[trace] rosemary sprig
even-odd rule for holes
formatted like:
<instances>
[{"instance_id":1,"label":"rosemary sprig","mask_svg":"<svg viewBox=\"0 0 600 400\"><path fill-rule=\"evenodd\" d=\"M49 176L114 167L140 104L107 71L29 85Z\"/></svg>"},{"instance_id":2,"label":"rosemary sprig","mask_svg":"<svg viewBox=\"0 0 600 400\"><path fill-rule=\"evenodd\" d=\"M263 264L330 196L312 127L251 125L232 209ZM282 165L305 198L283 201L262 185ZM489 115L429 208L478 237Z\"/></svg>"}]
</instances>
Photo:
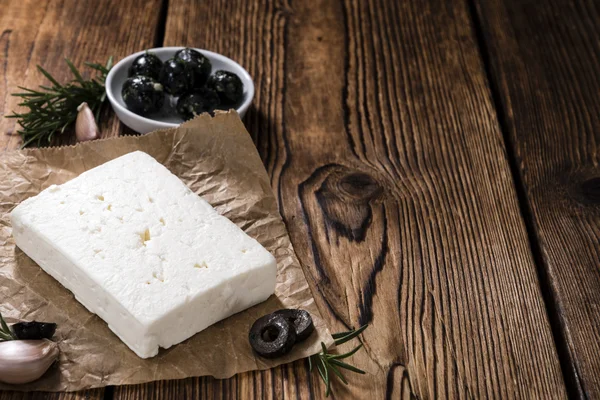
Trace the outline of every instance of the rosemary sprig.
<instances>
[{"instance_id":1,"label":"rosemary sprig","mask_svg":"<svg viewBox=\"0 0 600 400\"><path fill-rule=\"evenodd\" d=\"M353 372L365 375L365 371L340 360L350 357L363 347L362 343L349 352L342 354L335 354L329 353L323 342L321 342L322 350L319 354L308 357L309 369L312 373L313 367L316 367L319 375L326 385L326 397L329 396L331 389L331 373L341 380L344 384L348 385L348 382L342 373L340 369L344 369ZM345 332L337 333L332 335L335 340L335 345L338 346L351 340L357 337L366 329L368 325L364 325L358 329Z\"/></svg>"},{"instance_id":2,"label":"rosemary sprig","mask_svg":"<svg viewBox=\"0 0 600 400\"><path fill-rule=\"evenodd\" d=\"M0 314L0 341L16 340L17 339L13 332L10 329L3 318L1 312Z\"/></svg>"},{"instance_id":3,"label":"rosemary sprig","mask_svg":"<svg viewBox=\"0 0 600 400\"><path fill-rule=\"evenodd\" d=\"M24 92L12 94L19 97L23 100L18 106L28 107L29 111L8 115L7 118L17 118L21 128L18 132L23 141L22 148L34 143L39 147L44 140L49 145L55 134L61 134L76 121L77 113L77 108L81 103L86 102L94 114L97 121L103 104L106 100L105 79L112 65L112 57L109 57L108 62L104 65L93 63L84 63L90 68L98 72L98 76L88 80L84 79L80 73L70 60L65 59L67 65L75 79L66 84L61 84L49 73L40 66L37 67L40 71L50 82L52 86L40 86L40 90L36 90L19 87Z\"/></svg>"}]
</instances>

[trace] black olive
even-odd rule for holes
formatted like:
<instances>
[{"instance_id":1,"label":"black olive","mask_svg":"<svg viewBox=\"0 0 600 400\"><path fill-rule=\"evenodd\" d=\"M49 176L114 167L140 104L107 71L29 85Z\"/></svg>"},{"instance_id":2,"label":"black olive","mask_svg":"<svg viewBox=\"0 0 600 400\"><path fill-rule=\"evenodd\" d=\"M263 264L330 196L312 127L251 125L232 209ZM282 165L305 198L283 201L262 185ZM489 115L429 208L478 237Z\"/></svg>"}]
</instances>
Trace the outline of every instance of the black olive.
<instances>
[{"instance_id":1,"label":"black olive","mask_svg":"<svg viewBox=\"0 0 600 400\"><path fill-rule=\"evenodd\" d=\"M172 58L164 62L159 79L167 93L177 97L191 91L194 85L194 75L191 66L187 63L179 59Z\"/></svg>"},{"instance_id":2,"label":"black olive","mask_svg":"<svg viewBox=\"0 0 600 400\"><path fill-rule=\"evenodd\" d=\"M176 52L174 57L187 63L191 68L193 72L193 88L200 88L205 84L210 74L212 66L210 60L200 52L189 48L185 48Z\"/></svg>"},{"instance_id":3,"label":"black olive","mask_svg":"<svg viewBox=\"0 0 600 400\"><path fill-rule=\"evenodd\" d=\"M219 97L212 89L203 88L193 93L184 95L179 98L177 104L176 109L178 113L184 120L188 120L204 112L212 113L219 105Z\"/></svg>"},{"instance_id":4,"label":"black olive","mask_svg":"<svg viewBox=\"0 0 600 400\"><path fill-rule=\"evenodd\" d=\"M222 105L230 106L234 106L240 103L243 97L244 86L240 78L235 74L228 71L218 70L208 78L207 86L217 92L221 101Z\"/></svg>"},{"instance_id":5,"label":"black olive","mask_svg":"<svg viewBox=\"0 0 600 400\"><path fill-rule=\"evenodd\" d=\"M122 88L122 97L128 109L140 115L145 115L157 112L162 108L164 101L164 93L162 85L150 77L142 76L136 76L127 79Z\"/></svg>"},{"instance_id":6,"label":"black olive","mask_svg":"<svg viewBox=\"0 0 600 400\"><path fill-rule=\"evenodd\" d=\"M131 77L139 75L147 76L157 80L159 79L159 75L163 65L162 61L155 55L147 52L135 58L128 71L128 76Z\"/></svg>"},{"instance_id":7,"label":"black olive","mask_svg":"<svg viewBox=\"0 0 600 400\"><path fill-rule=\"evenodd\" d=\"M22 322L12 325L12 330L16 336L20 340L31 340L50 339L54 334L56 330L57 325L54 323L50 323L31 321L33 322Z\"/></svg>"},{"instance_id":8,"label":"black olive","mask_svg":"<svg viewBox=\"0 0 600 400\"><path fill-rule=\"evenodd\" d=\"M283 309L276 311L272 314L280 315L287 319L291 325L295 328L296 338L296 343L304 340L310 336L314 330L314 325L312 319L310 315L307 311L298 309Z\"/></svg>"},{"instance_id":9,"label":"black olive","mask_svg":"<svg viewBox=\"0 0 600 400\"><path fill-rule=\"evenodd\" d=\"M274 358L282 356L288 353L292 348L296 340L295 331L286 318L280 315L274 314L269 314L258 319L252 326L249 333L249 340L252 347L257 354L266 358Z\"/></svg>"}]
</instances>

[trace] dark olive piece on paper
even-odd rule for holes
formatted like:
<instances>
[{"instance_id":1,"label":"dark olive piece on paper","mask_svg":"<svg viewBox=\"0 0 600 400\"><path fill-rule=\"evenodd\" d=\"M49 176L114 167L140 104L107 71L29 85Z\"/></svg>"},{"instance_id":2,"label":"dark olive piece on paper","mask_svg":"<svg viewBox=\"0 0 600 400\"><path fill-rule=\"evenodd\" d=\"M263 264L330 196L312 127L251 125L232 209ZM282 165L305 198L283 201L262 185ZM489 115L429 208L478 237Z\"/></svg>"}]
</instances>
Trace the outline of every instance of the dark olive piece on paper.
<instances>
[{"instance_id":1,"label":"dark olive piece on paper","mask_svg":"<svg viewBox=\"0 0 600 400\"><path fill-rule=\"evenodd\" d=\"M131 77L139 75L147 76L152 78L158 80L163 64L161 60L155 55L147 52L135 58L128 70L128 76Z\"/></svg>"},{"instance_id":2,"label":"dark olive piece on paper","mask_svg":"<svg viewBox=\"0 0 600 400\"><path fill-rule=\"evenodd\" d=\"M296 340L295 329L286 318L280 315L273 314L269 314L258 319L252 326L249 333L249 340L252 347L257 354L265 358L274 358L282 356L288 353L292 348Z\"/></svg>"},{"instance_id":3,"label":"dark olive piece on paper","mask_svg":"<svg viewBox=\"0 0 600 400\"><path fill-rule=\"evenodd\" d=\"M126 80L122 89L122 97L128 109L133 112L140 115L145 115L157 112L162 108L164 101L164 96L163 86L155 80L149 77L143 76L135 76Z\"/></svg>"},{"instance_id":4,"label":"dark olive piece on paper","mask_svg":"<svg viewBox=\"0 0 600 400\"><path fill-rule=\"evenodd\" d=\"M194 88L197 89L202 87L206 82L210 74L212 66L209 59L201 53L193 49L186 48L176 52L174 58L184 61L192 72L193 76L193 83L190 89Z\"/></svg>"},{"instance_id":5,"label":"dark olive piece on paper","mask_svg":"<svg viewBox=\"0 0 600 400\"><path fill-rule=\"evenodd\" d=\"M310 336L314 330L314 325L312 319L310 315L307 311L298 309L282 309L274 312L273 314L282 316L287 319L290 324L294 327L296 336L296 343L304 340Z\"/></svg>"},{"instance_id":6,"label":"dark olive piece on paper","mask_svg":"<svg viewBox=\"0 0 600 400\"><path fill-rule=\"evenodd\" d=\"M177 58L172 58L164 62L159 79L166 92L174 96L180 96L191 91L194 86L194 75L192 67L189 64L182 60Z\"/></svg>"},{"instance_id":7,"label":"dark olive piece on paper","mask_svg":"<svg viewBox=\"0 0 600 400\"><path fill-rule=\"evenodd\" d=\"M235 106L241 102L243 98L243 93L244 87L240 78L234 73L227 71L219 70L209 77L207 84L208 87L216 91L220 99L223 106Z\"/></svg>"},{"instance_id":8,"label":"dark olive piece on paper","mask_svg":"<svg viewBox=\"0 0 600 400\"><path fill-rule=\"evenodd\" d=\"M178 99L176 108L177 112L183 120L188 120L204 112L212 113L217 108L220 103L219 98L214 91L206 88L203 88L194 93L187 94L182 96Z\"/></svg>"},{"instance_id":9,"label":"dark olive piece on paper","mask_svg":"<svg viewBox=\"0 0 600 400\"><path fill-rule=\"evenodd\" d=\"M14 324L11 328L17 339L22 340L32 340L51 339L54 334L56 330L57 325L55 323L39 322L33 321L31 322L21 322Z\"/></svg>"}]
</instances>

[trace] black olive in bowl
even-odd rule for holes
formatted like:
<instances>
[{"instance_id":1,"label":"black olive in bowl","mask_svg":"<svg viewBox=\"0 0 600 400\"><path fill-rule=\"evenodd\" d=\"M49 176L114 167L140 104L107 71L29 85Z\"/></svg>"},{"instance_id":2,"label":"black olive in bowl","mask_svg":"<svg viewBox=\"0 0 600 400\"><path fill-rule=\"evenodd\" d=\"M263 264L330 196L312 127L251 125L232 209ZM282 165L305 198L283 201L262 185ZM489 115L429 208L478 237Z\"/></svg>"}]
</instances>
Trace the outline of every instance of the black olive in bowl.
<instances>
[{"instance_id":1,"label":"black olive in bowl","mask_svg":"<svg viewBox=\"0 0 600 400\"><path fill-rule=\"evenodd\" d=\"M138 75L148 76L152 78L158 80L163 64L161 60L155 55L147 52L135 58L128 70L128 76L131 77Z\"/></svg>"},{"instance_id":2,"label":"black olive in bowl","mask_svg":"<svg viewBox=\"0 0 600 400\"><path fill-rule=\"evenodd\" d=\"M216 91L220 98L222 106L235 106L240 103L243 98L243 92L244 88L241 79L235 74L231 72L222 70L218 70L208 78L207 87L208 87Z\"/></svg>"},{"instance_id":3,"label":"black olive in bowl","mask_svg":"<svg viewBox=\"0 0 600 400\"><path fill-rule=\"evenodd\" d=\"M217 93L210 89L204 88L198 90L194 93L187 94L182 96L178 99L176 108L177 112L181 117L182 119L187 120L191 119L195 116L205 112L212 113L215 109L219 107L220 102Z\"/></svg>"},{"instance_id":4,"label":"black olive in bowl","mask_svg":"<svg viewBox=\"0 0 600 400\"><path fill-rule=\"evenodd\" d=\"M196 89L201 88L206 82L209 77L212 68L210 60L200 52L189 48L185 48L176 52L174 58L181 60L188 64L192 71L193 75L193 88Z\"/></svg>"},{"instance_id":5,"label":"black olive in bowl","mask_svg":"<svg viewBox=\"0 0 600 400\"><path fill-rule=\"evenodd\" d=\"M252 326L249 333L249 340L252 347L257 354L266 358L274 358L282 356L288 353L292 348L296 340L295 331L286 318L280 315L274 314L269 314L258 319Z\"/></svg>"},{"instance_id":6,"label":"black olive in bowl","mask_svg":"<svg viewBox=\"0 0 600 400\"><path fill-rule=\"evenodd\" d=\"M159 79L165 91L170 94L177 97L191 91L194 85L194 75L192 67L186 62L177 58L172 58L164 62Z\"/></svg>"},{"instance_id":7,"label":"black olive in bowl","mask_svg":"<svg viewBox=\"0 0 600 400\"><path fill-rule=\"evenodd\" d=\"M162 108L164 101L164 95L163 86L155 80L149 77L143 76L136 76L127 79L122 88L122 97L128 109L133 112L140 115L146 115L158 112Z\"/></svg>"}]
</instances>

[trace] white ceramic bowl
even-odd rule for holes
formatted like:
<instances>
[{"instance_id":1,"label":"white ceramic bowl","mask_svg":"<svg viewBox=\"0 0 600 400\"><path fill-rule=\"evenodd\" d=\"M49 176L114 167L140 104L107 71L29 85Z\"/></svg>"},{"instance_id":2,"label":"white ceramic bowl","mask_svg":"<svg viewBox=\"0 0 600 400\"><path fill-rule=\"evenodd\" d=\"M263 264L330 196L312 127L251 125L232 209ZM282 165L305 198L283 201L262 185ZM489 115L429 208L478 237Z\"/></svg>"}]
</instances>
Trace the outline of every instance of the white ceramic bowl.
<instances>
[{"instance_id":1,"label":"white ceramic bowl","mask_svg":"<svg viewBox=\"0 0 600 400\"><path fill-rule=\"evenodd\" d=\"M174 109L174 99L165 99L165 104L162 110L151 118L138 115L127 109L121 94L122 85L128 77L128 69L136 57L146 52L145 50L133 54L126 57L113 66L106 79L106 90L107 96L118 118L127 126L136 132L144 134L154 130L175 127L184 122L176 113ZM212 72L219 70L231 71L239 76L244 86L244 90L242 103L236 110L241 119L244 116L252 101L255 91L253 82L247 71L236 62L222 55L202 49L195 49L205 55L212 63ZM173 57L175 52L185 47L163 47L146 50L157 56L163 61Z\"/></svg>"}]
</instances>

